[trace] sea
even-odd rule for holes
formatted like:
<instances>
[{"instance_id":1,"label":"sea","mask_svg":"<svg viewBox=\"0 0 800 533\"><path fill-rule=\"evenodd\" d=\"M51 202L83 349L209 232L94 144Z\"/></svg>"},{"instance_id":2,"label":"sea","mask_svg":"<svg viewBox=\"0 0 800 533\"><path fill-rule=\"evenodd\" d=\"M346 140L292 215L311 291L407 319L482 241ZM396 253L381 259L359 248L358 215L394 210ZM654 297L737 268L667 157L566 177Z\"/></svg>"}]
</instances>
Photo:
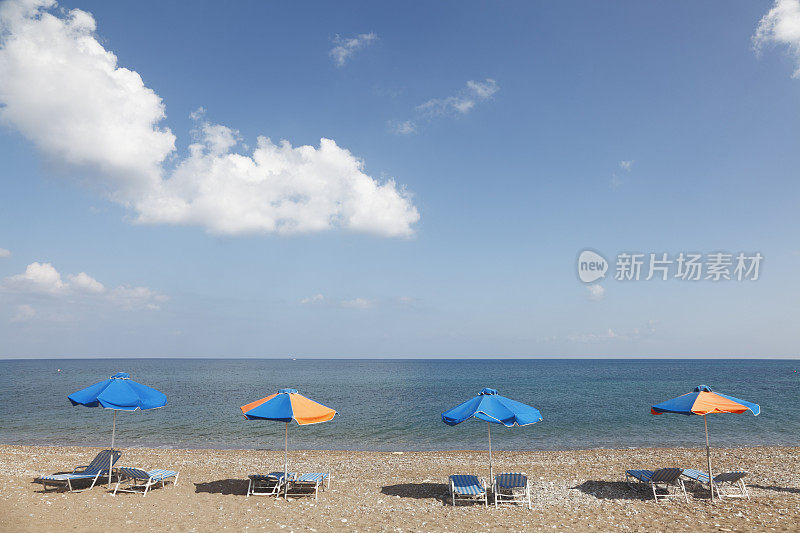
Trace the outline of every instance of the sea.
<instances>
[{"instance_id":1,"label":"sea","mask_svg":"<svg viewBox=\"0 0 800 533\"><path fill-rule=\"evenodd\" d=\"M508 428L492 424L492 447L504 450L553 450L679 446L698 447L706 445L702 416L650 415L650 405L687 393L702 383L722 393L758 403L762 414L716 414L708 417L711 446L800 445L800 360L644 359L593 360L517 359L412 360L314 359L141 359L0 360L0 444L104 446L110 444L113 411L71 405L66 396L121 371L129 373L132 379L164 392L169 400L165 408L117 414L116 437L117 448L150 447L200 449L283 449L284 423L244 420L239 407L284 388L295 388L305 396L337 410L335 418L327 423L288 427L291 449L369 450L380 451L473 450L486 449L487 423L473 419L452 427L442 423L441 413L476 395L484 387L496 388L500 394L536 407L544 420L529 426Z\"/></svg>"}]
</instances>

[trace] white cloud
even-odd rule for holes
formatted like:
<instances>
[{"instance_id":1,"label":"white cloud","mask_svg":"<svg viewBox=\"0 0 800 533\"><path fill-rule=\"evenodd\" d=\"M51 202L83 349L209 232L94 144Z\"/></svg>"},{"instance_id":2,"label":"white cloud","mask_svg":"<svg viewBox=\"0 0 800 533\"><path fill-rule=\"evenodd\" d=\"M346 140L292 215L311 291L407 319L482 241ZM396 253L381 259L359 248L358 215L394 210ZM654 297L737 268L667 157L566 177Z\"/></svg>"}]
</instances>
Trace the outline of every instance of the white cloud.
<instances>
[{"instance_id":1,"label":"white cloud","mask_svg":"<svg viewBox=\"0 0 800 533\"><path fill-rule=\"evenodd\" d=\"M7 288L15 291L42 294L65 294L68 290L68 285L63 281L59 272L49 263L41 263L35 262L28 265L24 273L5 278L3 285Z\"/></svg>"},{"instance_id":2,"label":"white cloud","mask_svg":"<svg viewBox=\"0 0 800 533\"><path fill-rule=\"evenodd\" d=\"M438 117L464 115L471 111L479 102L491 99L499 90L499 86L494 79L488 78L483 81L470 80L466 82L465 87L456 94L448 97L431 99L415 107L415 116L414 120L398 121L389 121L389 130L399 135L407 135L417 132L420 121L429 121Z\"/></svg>"},{"instance_id":3,"label":"white cloud","mask_svg":"<svg viewBox=\"0 0 800 533\"><path fill-rule=\"evenodd\" d=\"M798 63L793 75L794 78L800 77L800 0L776 0L772 8L761 20L753 37L753 44L757 54L767 45L785 45Z\"/></svg>"},{"instance_id":4,"label":"white cloud","mask_svg":"<svg viewBox=\"0 0 800 533\"><path fill-rule=\"evenodd\" d=\"M588 294L589 299L597 301L603 299L606 293L606 289L602 286L598 284L597 284L587 286Z\"/></svg>"},{"instance_id":5,"label":"white cloud","mask_svg":"<svg viewBox=\"0 0 800 533\"><path fill-rule=\"evenodd\" d=\"M108 300L123 308L131 310L140 309L156 310L160 309L161 304L169 299L165 296L145 287L131 287L123 285L109 291L108 296Z\"/></svg>"},{"instance_id":6,"label":"white cloud","mask_svg":"<svg viewBox=\"0 0 800 533\"><path fill-rule=\"evenodd\" d=\"M11 319L12 322L26 322L32 320L36 315L36 310L31 306L27 304L22 304L17 306L17 310L15 314Z\"/></svg>"},{"instance_id":7,"label":"white cloud","mask_svg":"<svg viewBox=\"0 0 800 533\"><path fill-rule=\"evenodd\" d=\"M299 303L304 304L318 303L324 301L324 297L323 295L318 293L312 296L301 299Z\"/></svg>"},{"instance_id":8,"label":"white cloud","mask_svg":"<svg viewBox=\"0 0 800 533\"><path fill-rule=\"evenodd\" d=\"M168 128L159 126L166 113L161 98L144 84L139 74L117 65L117 57L98 42L93 15L76 9L53 14L46 10L55 6L52 0L10 0L0 6L0 120L16 128L50 158L90 170L90 180L111 199L131 209L137 222L196 225L216 234L313 232L338 228L387 236L409 236L420 217L407 192L392 180L378 182L364 172L364 162L329 139L321 139L319 147L291 145L288 141L272 142L268 137L258 137L256 148L248 155L236 152L240 140L237 130L205 120L203 109L191 114L197 123L188 157L177 160L173 170L166 170L165 162L175 151L175 137Z\"/></svg>"},{"instance_id":9,"label":"white cloud","mask_svg":"<svg viewBox=\"0 0 800 533\"><path fill-rule=\"evenodd\" d=\"M5 258L11 256L11 252L9 250L4 248L0 248L0 258Z\"/></svg>"},{"instance_id":10,"label":"white cloud","mask_svg":"<svg viewBox=\"0 0 800 533\"><path fill-rule=\"evenodd\" d=\"M610 181L610 185L612 189L615 189L622 185L625 181L622 177L616 173L612 173L612 177ZM634 163L634 160L621 160L619 163L619 167L623 172L628 173L630 172Z\"/></svg>"},{"instance_id":11,"label":"white cloud","mask_svg":"<svg viewBox=\"0 0 800 533\"><path fill-rule=\"evenodd\" d=\"M68 278L70 281L70 286L78 291L97 294L105 292L105 286L84 272L82 272L76 275L69 275Z\"/></svg>"},{"instance_id":12,"label":"white cloud","mask_svg":"<svg viewBox=\"0 0 800 533\"><path fill-rule=\"evenodd\" d=\"M7 277L0 284L0 290L23 294L47 295L54 297L92 298L104 300L125 309L160 309L160 304L167 301L167 297L146 287L131 287L124 285L109 290L101 283L84 272L74 275L67 275L67 283L63 280L61 275L52 264L35 262L28 265L24 273Z\"/></svg>"},{"instance_id":13,"label":"white cloud","mask_svg":"<svg viewBox=\"0 0 800 533\"><path fill-rule=\"evenodd\" d=\"M390 126L390 130L395 133L399 135L409 135L414 133L417 131L416 122L409 120L396 123L392 123Z\"/></svg>"},{"instance_id":14,"label":"white cloud","mask_svg":"<svg viewBox=\"0 0 800 533\"><path fill-rule=\"evenodd\" d=\"M431 99L416 107L416 110L426 116L433 117L454 114L465 114L474 108L478 102L492 98L495 93L500 89L495 80L488 78L482 82L478 82L470 80L466 84L466 89L460 92L456 95L438 99Z\"/></svg>"},{"instance_id":15,"label":"white cloud","mask_svg":"<svg viewBox=\"0 0 800 533\"><path fill-rule=\"evenodd\" d=\"M372 307L372 302L364 298L359 297L351 300L346 300L342 302L342 306L348 308L353 308L364 309Z\"/></svg>"},{"instance_id":16,"label":"white cloud","mask_svg":"<svg viewBox=\"0 0 800 533\"><path fill-rule=\"evenodd\" d=\"M364 48L377 40L377 35L373 32L360 34L350 38L343 38L337 34L332 41L337 45L328 53L333 59L336 66L341 67L345 64L348 58L356 51Z\"/></svg>"}]
</instances>

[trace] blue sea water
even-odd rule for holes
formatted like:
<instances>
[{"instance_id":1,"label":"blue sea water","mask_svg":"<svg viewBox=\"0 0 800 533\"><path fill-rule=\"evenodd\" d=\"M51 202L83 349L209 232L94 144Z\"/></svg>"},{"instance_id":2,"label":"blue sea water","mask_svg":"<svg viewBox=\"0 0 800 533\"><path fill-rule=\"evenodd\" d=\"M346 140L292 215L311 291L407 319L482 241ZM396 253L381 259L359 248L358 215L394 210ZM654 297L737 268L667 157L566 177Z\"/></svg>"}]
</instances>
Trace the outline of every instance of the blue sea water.
<instances>
[{"instance_id":1,"label":"blue sea water","mask_svg":"<svg viewBox=\"0 0 800 533\"><path fill-rule=\"evenodd\" d=\"M485 386L498 389L499 393L539 408L544 421L531 426L511 428L492 425L492 440L496 449L531 450L644 447L649 446L699 446L705 443L701 417L649 414L650 405L690 391L699 384L761 405L761 416L724 414L708 416L712 446L800 445L800 361L779 360L365 360L185 359L64 359L60 360L0 360L0 443L103 446L110 442L112 411L72 406L65 396L122 370L134 379L164 392L169 399L166 408L117 415L117 447L220 448L283 449L283 423L244 420L238 407L288 386L306 395L339 411L332 422L308 426L290 425L290 446L295 449L416 450L483 449L486 445L487 424L473 419L452 428L441 422L440 413L475 395Z\"/></svg>"}]
</instances>

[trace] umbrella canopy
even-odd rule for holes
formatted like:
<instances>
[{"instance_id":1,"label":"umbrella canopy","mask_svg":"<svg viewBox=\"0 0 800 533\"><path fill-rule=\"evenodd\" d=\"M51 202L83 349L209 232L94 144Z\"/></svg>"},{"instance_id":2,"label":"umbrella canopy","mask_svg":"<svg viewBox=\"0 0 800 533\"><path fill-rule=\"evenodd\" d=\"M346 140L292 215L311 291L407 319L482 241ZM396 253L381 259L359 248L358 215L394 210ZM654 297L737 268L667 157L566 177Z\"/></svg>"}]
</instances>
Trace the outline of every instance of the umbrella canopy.
<instances>
[{"instance_id":1,"label":"umbrella canopy","mask_svg":"<svg viewBox=\"0 0 800 533\"><path fill-rule=\"evenodd\" d=\"M109 378L69 395L68 398L73 406L80 405L88 407L101 407L114 410L114 415L112 429L111 451L114 449L116 414L118 410L129 411L152 409L163 407L167 402L166 395L154 389L131 380L128 373L119 372ZM109 487L111 482L111 468L109 468Z\"/></svg>"},{"instance_id":2,"label":"umbrella canopy","mask_svg":"<svg viewBox=\"0 0 800 533\"><path fill-rule=\"evenodd\" d=\"M68 397L73 406L78 405L89 407L101 407L109 409L129 411L150 409L163 407L167 402L166 395L154 389L131 380L129 374L123 372L119 372L108 379L71 394Z\"/></svg>"},{"instance_id":3,"label":"umbrella canopy","mask_svg":"<svg viewBox=\"0 0 800 533\"><path fill-rule=\"evenodd\" d=\"M246 419L261 419L288 423L294 419L299 425L311 424L329 421L336 415L336 411L303 396L295 389L281 389L276 393L241 407L243 413Z\"/></svg>"},{"instance_id":4,"label":"umbrella canopy","mask_svg":"<svg viewBox=\"0 0 800 533\"><path fill-rule=\"evenodd\" d=\"M276 393L245 405L240 408L245 418L249 420L267 420L285 423L285 451L284 480L288 472L288 425L293 419L300 425L306 425L329 421L334 418L337 412L298 393L297 389L281 389Z\"/></svg>"},{"instance_id":5,"label":"umbrella canopy","mask_svg":"<svg viewBox=\"0 0 800 533\"><path fill-rule=\"evenodd\" d=\"M453 426L471 418L476 418L487 422L489 445L489 461L490 479L493 479L491 439L491 423L501 424L507 427L531 425L542 420L541 414L537 409L517 401L499 395L497 390L490 388L483 388L477 396L441 414L444 423L448 425Z\"/></svg>"},{"instance_id":6,"label":"umbrella canopy","mask_svg":"<svg viewBox=\"0 0 800 533\"><path fill-rule=\"evenodd\" d=\"M717 413L730 413L741 414L749 411L756 416L761 412L758 404L715 392L709 387L705 385L700 385L691 392L655 405L651 406L651 414L658 415L665 413L672 413L690 416L694 415L703 416L706 436L707 462L712 502L714 498L713 485L713 478L711 466L707 419L705 415Z\"/></svg>"}]
</instances>

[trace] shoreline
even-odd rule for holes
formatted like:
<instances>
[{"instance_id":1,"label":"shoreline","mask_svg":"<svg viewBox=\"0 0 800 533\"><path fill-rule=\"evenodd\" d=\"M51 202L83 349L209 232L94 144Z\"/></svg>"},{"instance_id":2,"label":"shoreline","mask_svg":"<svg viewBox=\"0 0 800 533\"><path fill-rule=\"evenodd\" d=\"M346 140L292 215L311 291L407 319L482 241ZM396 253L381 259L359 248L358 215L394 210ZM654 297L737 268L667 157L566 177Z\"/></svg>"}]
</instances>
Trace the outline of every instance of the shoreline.
<instances>
[{"instance_id":1,"label":"shoreline","mask_svg":"<svg viewBox=\"0 0 800 533\"><path fill-rule=\"evenodd\" d=\"M704 445L696 446L656 446L622 447L573 448L548 449L497 449L493 448L492 453L514 453L525 454L548 453L582 453L597 452L656 451L682 450L689 451L706 450ZM422 454L431 453L436 454L449 453L464 454L473 453L488 453L488 448L473 448L450 449L444 448L426 450L410 449L382 450L334 448L300 448L292 449L290 441L289 452L312 453L397 454ZM254 447L250 448L239 447L235 448L204 448L160 446L115 446L115 450L140 450L190 452L242 452L251 451L277 453L284 453L283 447L265 448ZM0 443L0 453L6 448L53 448L57 449L68 448L74 448L99 451L111 447L100 445L90 445L84 446L68 444L24 444ZM793 445L756 444L749 446L728 446L717 448L711 447L711 453L715 450L752 450L756 449L795 450L800 451L800 443Z\"/></svg>"},{"instance_id":2,"label":"shoreline","mask_svg":"<svg viewBox=\"0 0 800 533\"><path fill-rule=\"evenodd\" d=\"M583 531L627 528L634 531L695 530L720 531L792 531L800 521L800 447L771 447L719 448L711 450L715 471L745 470L751 499L710 503L707 490L689 489L689 499L655 503L650 492L629 490L623 479L625 469L666 467L703 468L706 453L700 448L658 448L543 451L493 451L495 472L526 472L531 482L533 511L517 507L486 508L481 505L449 505L447 475L465 472L488 478L487 450L370 452L366 451L289 450L290 469L302 472L329 471L333 476L331 487L314 498L246 497L247 475L283 469L283 450L124 448L118 465L180 470L180 483L152 490L146 497L132 494L111 495L105 484L80 493L44 492L34 476L64 471L89 461L102 447L0 445L0 514L11 531L66 529L104 531L110 524L135 527L158 521L168 531L262 530L267 531L421 531L569 529Z\"/></svg>"}]
</instances>

